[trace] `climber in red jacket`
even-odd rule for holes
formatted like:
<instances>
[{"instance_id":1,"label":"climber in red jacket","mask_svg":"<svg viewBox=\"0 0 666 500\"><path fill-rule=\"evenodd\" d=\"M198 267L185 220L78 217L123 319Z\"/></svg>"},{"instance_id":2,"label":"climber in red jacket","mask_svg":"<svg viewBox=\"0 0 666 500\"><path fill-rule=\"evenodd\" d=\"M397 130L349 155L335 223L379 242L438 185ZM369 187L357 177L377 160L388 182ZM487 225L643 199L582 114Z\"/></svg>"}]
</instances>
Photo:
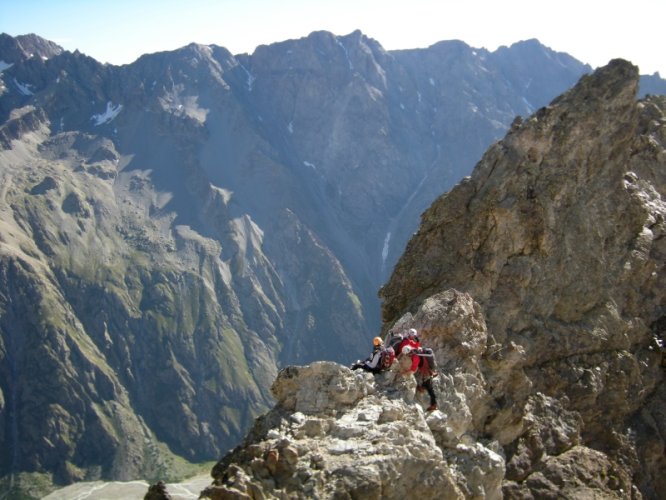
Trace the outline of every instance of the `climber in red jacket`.
<instances>
[{"instance_id":1,"label":"climber in red jacket","mask_svg":"<svg viewBox=\"0 0 666 500\"><path fill-rule=\"evenodd\" d=\"M411 357L411 362L408 368L403 368L402 375L414 374L417 384L417 392L427 391L430 398L430 405L427 409L428 412L437 410L437 403L435 394L432 383L433 378L438 375L432 368L429 361L430 356L423 356L418 354L418 349L406 343L401 350L401 358L406 357ZM407 363L401 363L400 367L404 367Z\"/></svg>"},{"instance_id":2,"label":"climber in red jacket","mask_svg":"<svg viewBox=\"0 0 666 500\"><path fill-rule=\"evenodd\" d=\"M420 341L417 334L417 329L411 328L404 336L403 340L399 344L396 349L396 355L400 354L405 346L409 346L415 349L420 347Z\"/></svg>"}]
</instances>

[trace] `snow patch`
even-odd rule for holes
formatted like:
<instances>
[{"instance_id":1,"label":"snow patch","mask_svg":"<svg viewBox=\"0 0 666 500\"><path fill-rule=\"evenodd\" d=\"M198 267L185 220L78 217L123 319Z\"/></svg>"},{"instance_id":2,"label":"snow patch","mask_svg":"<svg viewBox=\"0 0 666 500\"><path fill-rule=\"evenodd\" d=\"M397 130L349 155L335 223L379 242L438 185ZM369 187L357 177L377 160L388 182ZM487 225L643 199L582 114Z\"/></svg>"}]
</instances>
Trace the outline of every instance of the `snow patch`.
<instances>
[{"instance_id":1,"label":"snow patch","mask_svg":"<svg viewBox=\"0 0 666 500\"><path fill-rule=\"evenodd\" d=\"M533 113L535 109L531 103L524 97L523 96L522 100L528 110L528 114L532 114Z\"/></svg>"},{"instance_id":2,"label":"snow patch","mask_svg":"<svg viewBox=\"0 0 666 500\"><path fill-rule=\"evenodd\" d=\"M502 130L506 129L506 125L501 122L497 120L490 120L491 125L497 130Z\"/></svg>"},{"instance_id":3,"label":"snow patch","mask_svg":"<svg viewBox=\"0 0 666 500\"><path fill-rule=\"evenodd\" d=\"M120 103L115 107L112 102L108 100L105 113L93 115L90 120L93 121L95 126L98 126L111 121L119 114L123 107Z\"/></svg>"},{"instance_id":4,"label":"snow patch","mask_svg":"<svg viewBox=\"0 0 666 500\"><path fill-rule=\"evenodd\" d=\"M33 86L30 84L19 83L14 77L13 82L14 84L17 88L19 92L20 93L25 96L29 96L34 95L31 89L29 88Z\"/></svg>"},{"instance_id":5,"label":"snow patch","mask_svg":"<svg viewBox=\"0 0 666 500\"><path fill-rule=\"evenodd\" d=\"M3 60L0 60L0 73L14 65L11 63L7 63Z\"/></svg>"},{"instance_id":6,"label":"snow patch","mask_svg":"<svg viewBox=\"0 0 666 500\"><path fill-rule=\"evenodd\" d=\"M316 168L316 166L312 163L307 161L303 161L303 164L308 167L312 168L314 171Z\"/></svg>"},{"instance_id":7,"label":"snow patch","mask_svg":"<svg viewBox=\"0 0 666 500\"><path fill-rule=\"evenodd\" d=\"M244 70L247 76L247 87L250 93L253 89L253 85L256 80L256 77L250 73L250 72L244 65L239 63L240 67Z\"/></svg>"},{"instance_id":8,"label":"snow patch","mask_svg":"<svg viewBox=\"0 0 666 500\"><path fill-rule=\"evenodd\" d=\"M435 80L431 77L430 79L429 77L429 82L431 86L435 86Z\"/></svg>"},{"instance_id":9,"label":"snow patch","mask_svg":"<svg viewBox=\"0 0 666 500\"><path fill-rule=\"evenodd\" d=\"M388 256L389 244L391 237L391 232L389 231L386 236L384 242L382 252L382 267L384 267L386 262L387 256Z\"/></svg>"},{"instance_id":10,"label":"snow patch","mask_svg":"<svg viewBox=\"0 0 666 500\"><path fill-rule=\"evenodd\" d=\"M287 128L290 134L293 134L293 122L289 122L288 126Z\"/></svg>"},{"instance_id":11,"label":"snow patch","mask_svg":"<svg viewBox=\"0 0 666 500\"><path fill-rule=\"evenodd\" d=\"M366 88L368 92L369 96L373 101L377 102L383 98L383 92L379 89L368 84L366 84Z\"/></svg>"},{"instance_id":12,"label":"snow patch","mask_svg":"<svg viewBox=\"0 0 666 500\"><path fill-rule=\"evenodd\" d=\"M335 39L337 45L341 47L343 51L348 62L349 67L350 71L354 69L353 65L348 53L347 49L341 42L337 36Z\"/></svg>"},{"instance_id":13,"label":"snow patch","mask_svg":"<svg viewBox=\"0 0 666 500\"><path fill-rule=\"evenodd\" d=\"M216 186L212 184L210 184L211 189L222 197L223 203L228 204L232 197L233 193L233 192L227 189Z\"/></svg>"}]
</instances>

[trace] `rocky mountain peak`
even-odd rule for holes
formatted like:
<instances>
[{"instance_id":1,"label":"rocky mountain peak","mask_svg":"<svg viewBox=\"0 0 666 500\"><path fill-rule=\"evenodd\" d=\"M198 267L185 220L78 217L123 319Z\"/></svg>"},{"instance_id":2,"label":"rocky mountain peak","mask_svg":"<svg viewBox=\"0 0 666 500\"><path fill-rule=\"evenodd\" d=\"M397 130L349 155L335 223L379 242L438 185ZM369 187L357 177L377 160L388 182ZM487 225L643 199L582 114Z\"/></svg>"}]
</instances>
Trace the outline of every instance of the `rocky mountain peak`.
<instances>
[{"instance_id":1,"label":"rocky mountain peak","mask_svg":"<svg viewBox=\"0 0 666 500\"><path fill-rule=\"evenodd\" d=\"M23 35L13 37L5 33L0 33L0 52L5 63L11 64L34 57L38 57L42 59L48 59L62 53L64 49L58 45L50 41L33 34Z\"/></svg>"},{"instance_id":2,"label":"rocky mountain peak","mask_svg":"<svg viewBox=\"0 0 666 500\"><path fill-rule=\"evenodd\" d=\"M441 374L434 381L440 409L428 413L411 377L402 377L396 368L373 377L329 362L282 369L272 389L277 405L258 421L242 445L226 456L213 470L214 484L202 494L210 499L240 496L271 498L341 497L402 498L415 493L424 498L503 498L550 497L658 498L665 489L664 443L666 402L664 333L665 249L666 100L659 96L636 101L638 70L626 61L616 60L579 81L576 86L523 121L517 119L506 137L489 149L470 176L431 205L382 293L385 332L418 328L423 344L433 347Z\"/></svg>"},{"instance_id":3,"label":"rocky mountain peak","mask_svg":"<svg viewBox=\"0 0 666 500\"><path fill-rule=\"evenodd\" d=\"M591 194L577 205L570 204L575 195L581 196L583 187L598 181L617 188L613 181L624 178L626 165L620 161L633 153L628 143L637 133L641 143L639 112L647 106L635 102L638 78L636 68L627 62L618 60L590 75L584 76L577 85L526 120L516 120L505 139L490 148L468 178L438 200L423 215L420 230L410 242L393 275L380 293L384 299L384 320L391 323L397 314L412 307L406 302L418 303L420 299L450 285L464 290L473 287L479 291L473 295L480 298L488 296L503 269L503 263L514 255L549 256L550 251L561 247L556 237L546 238L557 221L561 233L586 220L589 226L604 223L587 206L597 198ZM449 246L454 244L451 231L458 227L442 219L444 207L457 210L460 215L498 205L518 220L508 221L508 227L497 227L501 220L490 214L485 214L484 223L470 233L472 238L485 237L478 233L489 229L494 243L500 243L501 254L494 246L488 246L489 259L479 257L486 247L476 240L466 245L466 266L455 265L460 256ZM443 237L432 242L446 247L416 248L422 241L420 235L425 235L436 230ZM418 254L419 249L438 258L431 261ZM461 194L470 200L471 206L459 203ZM576 258L573 247L565 247L569 257ZM575 212L566 221L559 220L566 212ZM656 99L648 107L658 106L660 101ZM599 143L606 135L614 139ZM565 195L570 203L563 205Z\"/></svg>"}]
</instances>

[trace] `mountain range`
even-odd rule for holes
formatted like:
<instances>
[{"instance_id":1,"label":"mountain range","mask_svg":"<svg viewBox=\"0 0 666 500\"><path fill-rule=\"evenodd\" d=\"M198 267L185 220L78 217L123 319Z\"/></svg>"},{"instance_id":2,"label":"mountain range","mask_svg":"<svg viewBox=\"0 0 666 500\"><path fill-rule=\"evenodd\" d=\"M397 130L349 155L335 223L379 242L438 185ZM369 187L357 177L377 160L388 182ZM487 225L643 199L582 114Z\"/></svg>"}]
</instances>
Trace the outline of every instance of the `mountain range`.
<instances>
[{"instance_id":1,"label":"mountain range","mask_svg":"<svg viewBox=\"0 0 666 500\"><path fill-rule=\"evenodd\" d=\"M188 462L212 460L237 443L254 419L272 405L271 385L281 367L321 360L347 363L365 353L371 337L381 328L379 289L389 277L426 207L470 172L487 148L509 131L517 116L530 116L591 71L589 67L532 39L490 52L455 41L441 42L423 50L385 51L378 42L357 31L344 37L317 31L307 37L258 47L253 54L233 55L222 47L192 44L175 51L145 55L129 66L104 65L79 52L71 53L35 35L0 37L0 460L0 474L8 486L96 479L165 478L183 474ZM642 78L640 94L666 92L666 83L656 75Z\"/></svg>"}]
</instances>

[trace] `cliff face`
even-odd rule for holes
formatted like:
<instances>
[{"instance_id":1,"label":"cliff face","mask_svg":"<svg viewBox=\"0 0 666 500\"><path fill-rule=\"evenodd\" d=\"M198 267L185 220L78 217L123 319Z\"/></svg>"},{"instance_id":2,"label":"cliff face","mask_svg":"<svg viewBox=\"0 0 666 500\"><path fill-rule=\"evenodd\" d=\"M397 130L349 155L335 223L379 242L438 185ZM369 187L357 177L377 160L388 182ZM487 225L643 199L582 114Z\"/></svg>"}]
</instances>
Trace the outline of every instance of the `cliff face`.
<instances>
[{"instance_id":1,"label":"cliff face","mask_svg":"<svg viewBox=\"0 0 666 500\"><path fill-rule=\"evenodd\" d=\"M469 177L437 200L422 216L422 223L382 291L384 330L419 329L424 343L435 349L441 375L434 381L440 410L427 413L412 380L392 371L375 377L335 365L320 364L282 369L272 389L278 405L257 423L242 445L224 458L213 470L214 484L203 493L210 498L249 497L332 497L403 498L407 493L432 498L659 498L665 490L666 388L664 382L664 314L665 274L666 102L662 96L636 101L638 73L630 63L618 60L581 79L576 86L524 121L516 120L504 139L491 147Z\"/></svg>"},{"instance_id":2,"label":"cliff face","mask_svg":"<svg viewBox=\"0 0 666 500\"><path fill-rule=\"evenodd\" d=\"M391 279L382 289L384 323L388 326L407 311L415 311L424 299L443 290L454 289L469 293L483 309L490 337L481 364L490 405L478 431L496 438L507 450L506 494L515 495L537 487L550 466L570 460L570 445L552 453L538 441L540 416L529 414L534 398L550 398L580 420L580 442L617 465L648 498L664 490L664 373L663 362L666 241L665 237L666 138L664 97L652 97L636 103L637 71L624 61L613 61L522 123L515 122L506 138L489 149L470 177L434 203L422 216L422 225L409 244ZM507 362L514 367L502 377L497 374Z\"/></svg>"}]
</instances>

